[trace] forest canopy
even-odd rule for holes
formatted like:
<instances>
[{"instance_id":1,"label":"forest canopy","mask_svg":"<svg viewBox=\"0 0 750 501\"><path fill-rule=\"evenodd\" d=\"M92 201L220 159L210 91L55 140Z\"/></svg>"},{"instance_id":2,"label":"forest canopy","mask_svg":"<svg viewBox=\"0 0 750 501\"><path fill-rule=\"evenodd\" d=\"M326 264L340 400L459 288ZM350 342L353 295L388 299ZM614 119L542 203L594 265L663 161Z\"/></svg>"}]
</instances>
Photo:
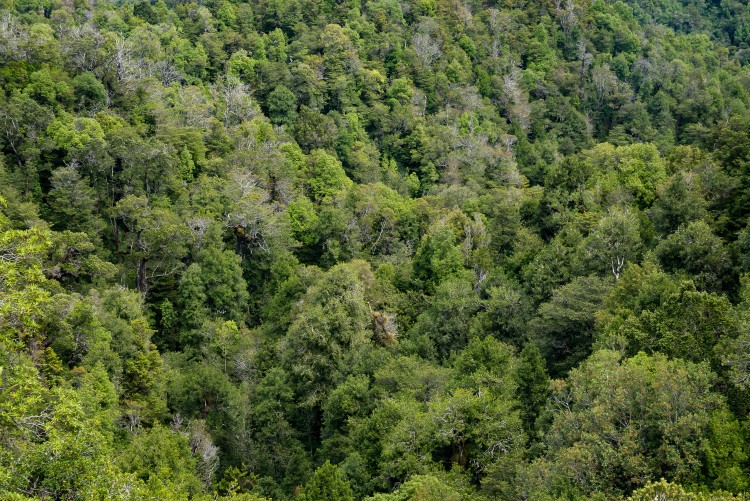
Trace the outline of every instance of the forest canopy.
<instances>
[{"instance_id":1,"label":"forest canopy","mask_svg":"<svg viewBox=\"0 0 750 501\"><path fill-rule=\"evenodd\" d=\"M4 499L303 500L735 500L750 490L750 8L746 0L540 0L110 0L0 0L0 496Z\"/></svg>"}]
</instances>

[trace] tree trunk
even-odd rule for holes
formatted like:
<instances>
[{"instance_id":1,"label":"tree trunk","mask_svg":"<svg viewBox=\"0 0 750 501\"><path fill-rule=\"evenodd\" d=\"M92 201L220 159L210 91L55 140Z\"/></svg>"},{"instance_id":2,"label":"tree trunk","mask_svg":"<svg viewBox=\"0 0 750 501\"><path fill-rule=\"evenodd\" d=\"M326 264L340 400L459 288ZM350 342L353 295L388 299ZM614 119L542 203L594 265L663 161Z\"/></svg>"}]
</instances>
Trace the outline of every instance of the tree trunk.
<instances>
[{"instance_id":1,"label":"tree trunk","mask_svg":"<svg viewBox=\"0 0 750 501\"><path fill-rule=\"evenodd\" d=\"M137 267L137 291L143 294L147 293L147 288L146 265L147 261L144 257L138 260Z\"/></svg>"}]
</instances>

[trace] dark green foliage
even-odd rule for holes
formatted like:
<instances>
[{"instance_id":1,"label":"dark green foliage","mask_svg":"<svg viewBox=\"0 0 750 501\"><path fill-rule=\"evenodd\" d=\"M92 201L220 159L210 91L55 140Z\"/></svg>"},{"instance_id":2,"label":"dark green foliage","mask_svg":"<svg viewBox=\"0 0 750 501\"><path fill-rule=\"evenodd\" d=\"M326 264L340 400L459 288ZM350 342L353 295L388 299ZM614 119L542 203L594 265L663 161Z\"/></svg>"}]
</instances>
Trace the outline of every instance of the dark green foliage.
<instances>
[{"instance_id":1,"label":"dark green foliage","mask_svg":"<svg viewBox=\"0 0 750 501\"><path fill-rule=\"evenodd\" d=\"M496 2L433 0L82 1L6 0L0 11L0 499L320 500L661 499L734 499L750 487L750 287L750 21L745 0Z\"/></svg>"},{"instance_id":2,"label":"dark green foliage","mask_svg":"<svg viewBox=\"0 0 750 501\"><path fill-rule=\"evenodd\" d=\"M281 85L269 94L267 104L270 119L275 123L290 126L294 123L297 114L296 107L296 97L293 92L283 85Z\"/></svg>"},{"instance_id":3,"label":"dark green foliage","mask_svg":"<svg viewBox=\"0 0 750 501\"><path fill-rule=\"evenodd\" d=\"M97 108L101 107L105 104L107 97L107 93L103 84L91 72L85 72L75 77L72 81L75 98L79 107L84 108Z\"/></svg>"},{"instance_id":4,"label":"dark green foliage","mask_svg":"<svg viewBox=\"0 0 750 501\"><path fill-rule=\"evenodd\" d=\"M422 281L427 286L433 288L442 281L458 273L463 267L464 257L456 243L456 238L450 227L443 225L423 237L414 257L413 264L415 277Z\"/></svg>"},{"instance_id":5,"label":"dark green foliage","mask_svg":"<svg viewBox=\"0 0 750 501\"><path fill-rule=\"evenodd\" d=\"M664 268L668 271L684 270L694 281L698 287L704 290L714 291L731 290L730 285L733 281L730 256L721 239L714 235L706 222L702 221L694 221L680 228L674 233L661 242L655 249L656 254Z\"/></svg>"},{"instance_id":6,"label":"dark green foliage","mask_svg":"<svg viewBox=\"0 0 750 501\"><path fill-rule=\"evenodd\" d=\"M418 338L417 342L422 346L428 346L432 349L424 355L430 356L434 353L439 359L443 360L453 353L460 351L466 346L470 332L468 327L472 317L477 313L480 305L477 297L472 290L470 282L456 278L447 280L439 285L436 290L430 306L417 320L410 335Z\"/></svg>"},{"instance_id":7,"label":"dark green foliage","mask_svg":"<svg viewBox=\"0 0 750 501\"><path fill-rule=\"evenodd\" d=\"M541 350L547 360L552 374L557 376L563 374L588 356L595 330L595 315L610 287L610 282L597 277L589 276L576 278L570 283L555 290L550 301L540 305L537 317L531 322L532 338L537 339Z\"/></svg>"},{"instance_id":8,"label":"dark green foliage","mask_svg":"<svg viewBox=\"0 0 750 501\"><path fill-rule=\"evenodd\" d=\"M524 347L520 354L519 364L516 372L518 398L521 408L521 415L526 433L532 438L537 429L536 422L545 405L550 392L550 385L546 370L546 365L540 351L535 345L528 343Z\"/></svg>"}]
</instances>

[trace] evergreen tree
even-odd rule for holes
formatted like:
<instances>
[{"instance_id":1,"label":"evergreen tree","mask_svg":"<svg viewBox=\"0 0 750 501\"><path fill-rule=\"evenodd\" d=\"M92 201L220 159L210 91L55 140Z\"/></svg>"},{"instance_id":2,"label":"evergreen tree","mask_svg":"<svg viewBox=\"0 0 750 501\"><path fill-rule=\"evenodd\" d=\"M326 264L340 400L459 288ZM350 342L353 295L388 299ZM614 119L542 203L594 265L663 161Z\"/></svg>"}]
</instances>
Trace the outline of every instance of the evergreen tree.
<instances>
[{"instance_id":1,"label":"evergreen tree","mask_svg":"<svg viewBox=\"0 0 750 501\"><path fill-rule=\"evenodd\" d=\"M517 392L521 410L521 416L525 430L530 439L534 442L537 429L537 420L545 406L550 393L550 383L547 375L545 362L538 348L531 343L527 343L520 354L519 366L516 370Z\"/></svg>"},{"instance_id":2,"label":"evergreen tree","mask_svg":"<svg viewBox=\"0 0 750 501\"><path fill-rule=\"evenodd\" d=\"M325 464L318 468L306 484L304 488L304 499L307 501L353 501L354 497L350 486L337 467L326 460Z\"/></svg>"}]
</instances>

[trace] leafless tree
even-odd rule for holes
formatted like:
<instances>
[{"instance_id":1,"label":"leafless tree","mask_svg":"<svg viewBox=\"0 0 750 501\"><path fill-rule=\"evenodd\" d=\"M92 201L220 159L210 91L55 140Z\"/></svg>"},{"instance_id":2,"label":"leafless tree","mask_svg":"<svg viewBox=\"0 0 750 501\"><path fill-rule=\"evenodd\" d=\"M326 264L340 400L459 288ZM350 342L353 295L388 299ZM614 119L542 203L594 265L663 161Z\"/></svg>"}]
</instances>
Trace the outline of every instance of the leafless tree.
<instances>
[{"instance_id":1,"label":"leafless tree","mask_svg":"<svg viewBox=\"0 0 750 501\"><path fill-rule=\"evenodd\" d=\"M244 121L253 119L259 116L259 110L255 102L251 97L249 87L238 78L232 75L225 75L217 85L213 89L214 94L222 101L224 105L221 111L222 117L225 127L229 127L233 125L238 125Z\"/></svg>"},{"instance_id":2,"label":"leafless tree","mask_svg":"<svg viewBox=\"0 0 750 501\"><path fill-rule=\"evenodd\" d=\"M522 129L527 130L530 125L531 110L526 93L519 87L520 72L517 67L513 67L511 71L503 77L504 92L507 101L506 104L510 117L517 120Z\"/></svg>"},{"instance_id":3,"label":"leafless tree","mask_svg":"<svg viewBox=\"0 0 750 501\"><path fill-rule=\"evenodd\" d=\"M423 67L430 67L442 54L439 41L428 34L423 34L421 33L414 36L412 40L412 45Z\"/></svg>"},{"instance_id":4,"label":"leafless tree","mask_svg":"<svg viewBox=\"0 0 750 501\"><path fill-rule=\"evenodd\" d=\"M219 465L219 449L214 443L205 425L205 422L201 420L195 420L188 425L189 442L192 453L198 458L198 472L205 485L210 486L214 475Z\"/></svg>"}]
</instances>

